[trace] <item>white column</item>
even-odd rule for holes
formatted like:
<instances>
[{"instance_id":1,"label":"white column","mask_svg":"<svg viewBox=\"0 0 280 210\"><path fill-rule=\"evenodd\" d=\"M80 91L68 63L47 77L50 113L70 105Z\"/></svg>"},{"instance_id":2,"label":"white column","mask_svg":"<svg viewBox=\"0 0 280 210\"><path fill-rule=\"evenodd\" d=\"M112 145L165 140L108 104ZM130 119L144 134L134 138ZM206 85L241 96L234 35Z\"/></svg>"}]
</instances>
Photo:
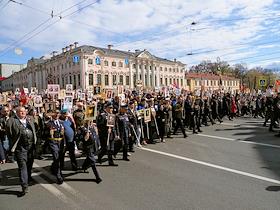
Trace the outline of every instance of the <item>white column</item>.
<instances>
[{"instance_id":1,"label":"white column","mask_svg":"<svg viewBox=\"0 0 280 210\"><path fill-rule=\"evenodd\" d=\"M157 77L156 82L156 87L159 88L160 86L160 67L158 66L156 73ZM164 80L164 78L162 79ZM164 82L165 81L163 81L163 82Z\"/></svg>"},{"instance_id":2,"label":"white column","mask_svg":"<svg viewBox=\"0 0 280 210\"><path fill-rule=\"evenodd\" d=\"M143 85L144 88L146 86L145 81L145 71L144 64L141 64L141 78Z\"/></svg>"},{"instance_id":3,"label":"white column","mask_svg":"<svg viewBox=\"0 0 280 210\"><path fill-rule=\"evenodd\" d=\"M156 67L153 63L152 65L151 69L152 67L151 76L152 74L151 87L154 88L155 88L156 84L155 83L155 69Z\"/></svg>"},{"instance_id":4,"label":"white column","mask_svg":"<svg viewBox=\"0 0 280 210\"><path fill-rule=\"evenodd\" d=\"M88 78L87 63L87 58L86 60L82 54L81 58L82 56L82 59L80 63L80 67L81 79L81 87L84 91L87 87L88 83Z\"/></svg>"},{"instance_id":5,"label":"white column","mask_svg":"<svg viewBox=\"0 0 280 210\"><path fill-rule=\"evenodd\" d=\"M136 73L136 81L139 80L140 80L139 73L139 64L137 60L135 61Z\"/></svg>"},{"instance_id":6,"label":"white column","mask_svg":"<svg viewBox=\"0 0 280 210\"><path fill-rule=\"evenodd\" d=\"M150 65L151 64L146 64L147 70L147 85L146 83L147 87L151 87L150 73L151 70L149 69L151 68Z\"/></svg>"}]
</instances>

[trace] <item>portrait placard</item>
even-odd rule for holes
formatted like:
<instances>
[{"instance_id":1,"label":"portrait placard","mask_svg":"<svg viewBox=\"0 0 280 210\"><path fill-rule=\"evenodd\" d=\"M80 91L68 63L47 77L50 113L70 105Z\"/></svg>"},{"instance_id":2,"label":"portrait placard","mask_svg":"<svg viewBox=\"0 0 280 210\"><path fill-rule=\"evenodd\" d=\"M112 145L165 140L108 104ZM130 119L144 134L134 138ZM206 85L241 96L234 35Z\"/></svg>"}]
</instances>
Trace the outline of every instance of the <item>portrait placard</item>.
<instances>
[{"instance_id":1,"label":"portrait placard","mask_svg":"<svg viewBox=\"0 0 280 210\"><path fill-rule=\"evenodd\" d=\"M33 97L34 107L43 107L43 103L42 98L40 95L36 95Z\"/></svg>"},{"instance_id":2,"label":"portrait placard","mask_svg":"<svg viewBox=\"0 0 280 210\"><path fill-rule=\"evenodd\" d=\"M60 86L57 84L48 84L47 88L48 94L59 94L60 90Z\"/></svg>"},{"instance_id":3,"label":"portrait placard","mask_svg":"<svg viewBox=\"0 0 280 210\"><path fill-rule=\"evenodd\" d=\"M2 93L1 95L0 93L0 104L2 105L7 104L7 95Z\"/></svg>"},{"instance_id":4,"label":"portrait placard","mask_svg":"<svg viewBox=\"0 0 280 210\"><path fill-rule=\"evenodd\" d=\"M66 109L71 110L73 107L73 97L71 96L65 96L63 105L63 109Z\"/></svg>"},{"instance_id":5,"label":"portrait placard","mask_svg":"<svg viewBox=\"0 0 280 210\"><path fill-rule=\"evenodd\" d=\"M95 106L93 105L88 105L86 106L85 119L88 120L94 120L96 114L95 111Z\"/></svg>"},{"instance_id":6,"label":"portrait placard","mask_svg":"<svg viewBox=\"0 0 280 210\"><path fill-rule=\"evenodd\" d=\"M115 115L113 114L108 114L107 122L107 126L110 127L114 127L115 125Z\"/></svg>"},{"instance_id":7,"label":"portrait placard","mask_svg":"<svg viewBox=\"0 0 280 210\"><path fill-rule=\"evenodd\" d=\"M72 93L73 89L73 85L71 84L66 84L66 89L65 89L67 93Z\"/></svg>"},{"instance_id":8,"label":"portrait placard","mask_svg":"<svg viewBox=\"0 0 280 210\"><path fill-rule=\"evenodd\" d=\"M147 109L145 109L144 112L144 122L147 123L151 121L151 109L149 108Z\"/></svg>"},{"instance_id":9,"label":"portrait placard","mask_svg":"<svg viewBox=\"0 0 280 210\"><path fill-rule=\"evenodd\" d=\"M48 102L44 104L46 112L49 113L51 113L55 111L56 109L56 102Z\"/></svg>"}]
</instances>

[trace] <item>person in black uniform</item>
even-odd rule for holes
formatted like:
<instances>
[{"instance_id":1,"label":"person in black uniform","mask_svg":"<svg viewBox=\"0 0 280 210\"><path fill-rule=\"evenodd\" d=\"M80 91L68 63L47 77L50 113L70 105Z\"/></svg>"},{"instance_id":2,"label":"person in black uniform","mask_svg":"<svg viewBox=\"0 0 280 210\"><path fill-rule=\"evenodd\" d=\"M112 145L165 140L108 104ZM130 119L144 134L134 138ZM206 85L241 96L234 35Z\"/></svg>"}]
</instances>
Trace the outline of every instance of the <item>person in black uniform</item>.
<instances>
[{"instance_id":1,"label":"person in black uniform","mask_svg":"<svg viewBox=\"0 0 280 210\"><path fill-rule=\"evenodd\" d=\"M51 170L54 175L56 176L57 180L57 184L62 184L64 180L63 181L63 176L61 171L64 164L64 128L61 120L59 120L60 115L60 111L58 109L52 116L51 120L47 123L47 125L49 132L49 143L50 147L53 157L53 162L51 166Z\"/></svg>"},{"instance_id":2,"label":"person in black uniform","mask_svg":"<svg viewBox=\"0 0 280 210\"><path fill-rule=\"evenodd\" d=\"M263 126L266 127L266 123L270 120L268 119L272 120L271 116L273 115L273 99L270 95L269 97L266 97L265 106L265 120Z\"/></svg>"},{"instance_id":3,"label":"person in black uniform","mask_svg":"<svg viewBox=\"0 0 280 210\"><path fill-rule=\"evenodd\" d=\"M276 123L279 119L280 113L280 94L279 92L275 98L274 97L273 104L273 111L271 117L271 123L269 129L269 131L273 131L273 127L276 127Z\"/></svg>"},{"instance_id":4,"label":"person in black uniform","mask_svg":"<svg viewBox=\"0 0 280 210\"><path fill-rule=\"evenodd\" d=\"M113 108L113 107L111 103L107 103L104 107L105 107L105 111L98 115L97 120L97 126L100 140L101 148L100 152L98 156L98 161L101 165L102 161L102 157L107 153L108 157L108 161L110 166L118 166L118 165L114 163L113 159L114 149L114 142L116 135L116 128L114 127L108 127L107 125L108 115L111 114L112 114Z\"/></svg>"},{"instance_id":5,"label":"person in black uniform","mask_svg":"<svg viewBox=\"0 0 280 210\"><path fill-rule=\"evenodd\" d=\"M25 195L28 191L28 185L30 181L32 181L31 175L32 171L32 168L34 160L34 155L35 145L37 140L35 128L34 123L31 119L26 117L27 110L23 107L18 107L16 111L16 116L9 118L6 125L6 129L8 137L12 142L13 148L12 146L11 152L15 151L15 155L17 162L19 170L18 169L19 175L20 183L22 187L22 191L20 195L21 196Z\"/></svg>"},{"instance_id":6,"label":"person in black uniform","mask_svg":"<svg viewBox=\"0 0 280 210\"><path fill-rule=\"evenodd\" d=\"M187 136L187 134L185 132L184 125L183 127L182 120L182 113L183 109L182 104L183 102L181 98L178 98L178 100L175 106L174 111L174 120L176 121L176 125L173 132L173 135L175 135L179 127L180 127L184 136L185 139Z\"/></svg>"},{"instance_id":7,"label":"person in black uniform","mask_svg":"<svg viewBox=\"0 0 280 210\"><path fill-rule=\"evenodd\" d=\"M137 117L135 109L135 102L133 100L129 102L129 107L127 112L129 120L131 127L130 132L133 134L134 132L134 135L130 135L132 136L129 139L129 152L135 152L134 149L134 143L140 144L140 142L137 142L137 140L138 136L134 136L137 135L137 126L138 128L137 121Z\"/></svg>"},{"instance_id":8,"label":"person in black uniform","mask_svg":"<svg viewBox=\"0 0 280 210\"><path fill-rule=\"evenodd\" d=\"M96 183L98 184L102 181L96 167L96 161L94 155L98 152L100 145L99 136L98 138L97 130L96 126L91 122L87 120L85 120L84 125L80 127L80 140L82 141L83 145L83 151L86 156L86 158L82 166L82 170L84 170L84 173L91 165L91 167L96 178Z\"/></svg>"},{"instance_id":9,"label":"person in black uniform","mask_svg":"<svg viewBox=\"0 0 280 210\"><path fill-rule=\"evenodd\" d=\"M130 129L131 127L127 113L127 104L121 104L119 113L117 116L117 123L119 134L119 136L122 142L123 158L123 160L128 161L129 161L128 156L128 145L129 137L131 137ZM121 146L117 146L115 149L114 154L116 155L120 150ZM121 145L120 143L119 145Z\"/></svg>"}]
</instances>

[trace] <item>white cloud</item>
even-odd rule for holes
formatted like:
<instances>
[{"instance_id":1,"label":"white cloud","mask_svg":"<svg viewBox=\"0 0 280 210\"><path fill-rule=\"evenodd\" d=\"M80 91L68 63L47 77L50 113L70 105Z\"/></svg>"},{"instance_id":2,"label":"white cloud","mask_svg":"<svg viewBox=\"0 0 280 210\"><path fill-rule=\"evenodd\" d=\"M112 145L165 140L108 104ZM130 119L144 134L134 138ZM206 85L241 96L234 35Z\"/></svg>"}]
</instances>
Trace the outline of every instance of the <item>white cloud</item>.
<instances>
[{"instance_id":1,"label":"white cloud","mask_svg":"<svg viewBox=\"0 0 280 210\"><path fill-rule=\"evenodd\" d=\"M273 0L237 0L192 0L188 1L176 0L101 0L99 3L83 10L77 14L61 21L27 42L22 46L43 54L59 49L77 40L81 44L89 44L99 46L103 46L114 43L117 48L127 50L146 49L158 56L165 57L170 59L179 58L187 64L196 63L204 59L214 60L219 56L232 60L259 53L255 48L247 52L242 51L251 45L243 44L240 52L240 43L252 42L264 38L263 32L273 19L265 20L276 11L269 7L273 4ZM2 45L10 44L13 40L17 40L33 28L48 18L47 15L22 6L11 3L0 16L3 20L0 24L0 41ZM24 3L49 13L54 9L54 14L77 3L73 0L61 1L47 1L25 0ZM220 50L186 57L186 54L197 49L206 49L202 51ZM62 17L78 9L77 6L62 14ZM258 49L268 48L273 45L258 47ZM88 0L81 5L86 5L93 2ZM193 26L189 24L194 21L198 24ZM280 31L275 28L271 28L276 33ZM51 21L57 21L57 16ZM192 29L206 29L188 31ZM235 21L230 19L240 19Z\"/></svg>"}]
</instances>

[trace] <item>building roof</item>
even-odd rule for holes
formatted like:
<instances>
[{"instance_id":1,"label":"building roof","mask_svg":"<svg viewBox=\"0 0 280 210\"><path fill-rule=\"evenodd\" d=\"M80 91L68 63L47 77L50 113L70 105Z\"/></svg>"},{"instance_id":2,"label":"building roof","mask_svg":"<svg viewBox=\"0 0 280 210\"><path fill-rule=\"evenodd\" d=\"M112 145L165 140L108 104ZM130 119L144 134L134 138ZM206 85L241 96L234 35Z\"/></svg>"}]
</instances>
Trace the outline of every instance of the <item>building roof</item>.
<instances>
[{"instance_id":1,"label":"building roof","mask_svg":"<svg viewBox=\"0 0 280 210\"><path fill-rule=\"evenodd\" d=\"M240 79L232 77L221 75L222 76L208 73L186 73L186 78L199 79L217 80L221 80L219 79L226 80L238 80Z\"/></svg>"}]
</instances>

